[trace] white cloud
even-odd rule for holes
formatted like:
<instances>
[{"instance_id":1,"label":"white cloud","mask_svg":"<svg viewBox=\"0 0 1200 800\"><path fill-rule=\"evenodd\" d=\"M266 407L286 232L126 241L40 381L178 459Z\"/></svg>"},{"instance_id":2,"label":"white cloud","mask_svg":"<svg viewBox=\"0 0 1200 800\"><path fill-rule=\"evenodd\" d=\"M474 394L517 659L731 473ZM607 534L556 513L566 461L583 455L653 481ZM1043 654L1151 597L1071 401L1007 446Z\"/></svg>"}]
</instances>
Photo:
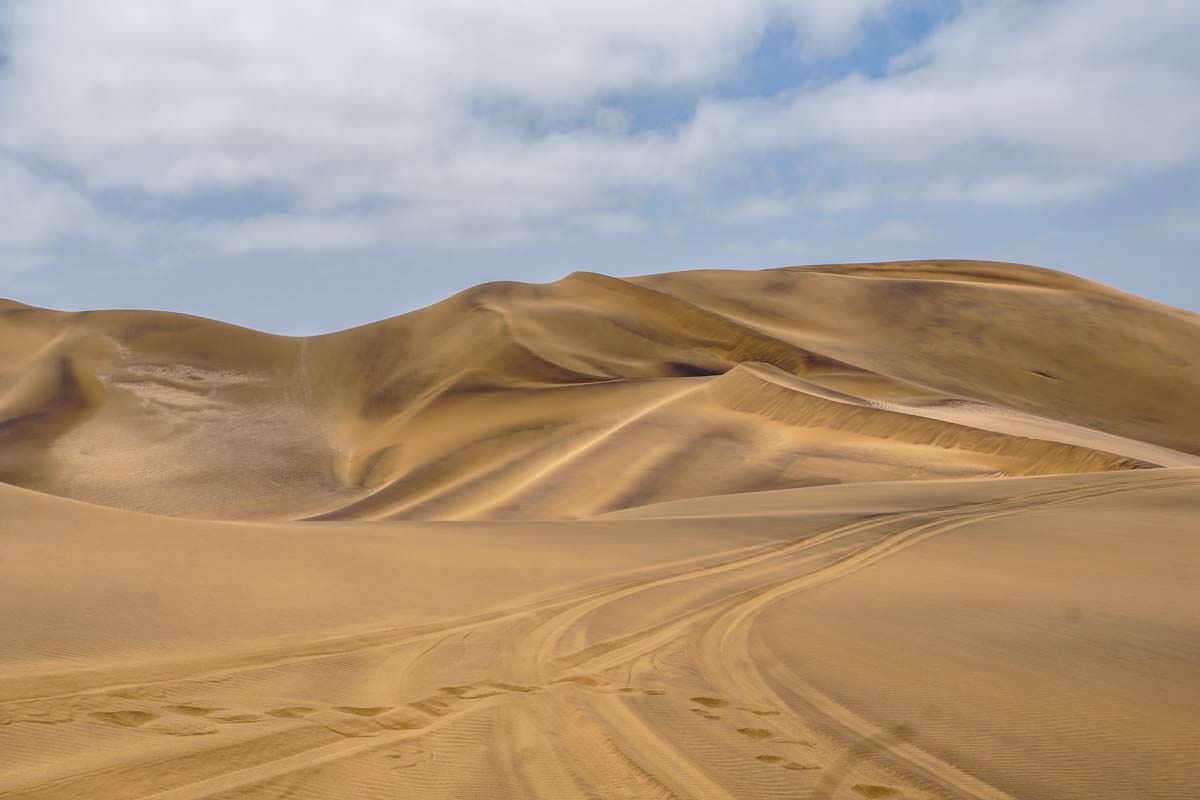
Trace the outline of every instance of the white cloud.
<instances>
[{"instance_id":1,"label":"white cloud","mask_svg":"<svg viewBox=\"0 0 1200 800\"><path fill-rule=\"evenodd\" d=\"M811 63L850 46L866 21L918 0L714 0L688 8L623 0L496 3L444 0L270 3L263 0L182 0L170 3L42 0L9 5L9 63L0 74L0 149L52 167L66 182L0 167L0 189L34 199L0 226L0 239L34 247L71 232L164 227L153 218L107 211L105 225L91 223L114 191L169 208L212 192L270 191L286 198L286 209L231 222L194 216L183 228L193 240L224 254L269 250L330 251L407 244L453 248L524 240L562 229L625 235L645 230L645 221L626 210L651 197L668 207L680 198L707 197L722 180L752 182L759 161L794 162L774 191L741 185L729 216L736 221L782 220L802 209L839 214L886 202L1016 207L1085 202L1142 177L1200 161L1200 104L1196 104L1200 5L1179 0L1133 5L1121 0L975 0L876 79L855 74L762 97L718 98L714 86L736 73L771 24L794 24L800 49ZM624 97L646 91L666 93L694 112L675 129L639 130Z\"/></svg>"},{"instance_id":2,"label":"white cloud","mask_svg":"<svg viewBox=\"0 0 1200 800\"><path fill-rule=\"evenodd\" d=\"M304 252L322 252L359 249L380 243L376 233L369 224L357 219L332 219L308 216L275 214L248 218L229 222L210 222L195 227L189 232L194 240L221 252L233 254L252 252L290 250Z\"/></svg>"},{"instance_id":3,"label":"white cloud","mask_svg":"<svg viewBox=\"0 0 1200 800\"><path fill-rule=\"evenodd\" d=\"M587 228L600 234L616 236L634 234L645 231L648 227L646 220L634 214L615 211L600 211L583 217L581 221Z\"/></svg>"},{"instance_id":4,"label":"white cloud","mask_svg":"<svg viewBox=\"0 0 1200 800\"><path fill-rule=\"evenodd\" d=\"M51 245L65 237L98 235L103 229L100 223L100 215L86 197L60 181L36 174L24 166L0 156L0 185L3 189L4 207L0 217L0 247L13 248L32 248Z\"/></svg>"},{"instance_id":5,"label":"white cloud","mask_svg":"<svg viewBox=\"0 0 1200 800\"><path fill-rule=\"evenodd\" d=\"M1062 175L1012 172L1007 174L986 174L970 177L947 177L931 179L914 193L920 199L941 204L976 204L1017 207L1036 207L1068 203L1093 198L1112 188L1115 182L1112 178L1070 174Z\"/></svg>"},{"instance_id":6,"label":"white cloud","mask_svg":"<svg viewBox=\"0 0 1200 800\"><path fill-rule=\"evenodd\" d=\"M835 2L818 0L814 2L779 2L780 8L796 22L804 33L804 43L817 55L829 55L845 47L855 39L863 20L882 16L889 7L903 5L895 0L842 0Z\"/></svg>"},{"instance_id":7,"label":"white cloud","mask_svg":"<svg viewBox=\"0 0 1200 800\"><path fill-rule=\"evenodd\" d=\"M855 74L815 90L800 90L781 97L704 104L684 141L701 149L737 143L751 152L820 151L826 164L959 172L968 177L1004 163L1025 171L1049 171L1079 189L1087 175L1094 195L1109 181L1195 162L1200 156L1200 104L1193 102L1200 87L1200 52L1193 44L1200 31L1200 5L1169 0L1152 8L1110 0L1072 0L1053 2L977 2L897 63L904 68L874 80ZM981 192L982 199L1010 193L999 188Z\"/></svg>"},{"instance_id":8,"label":"white cloud","mask_svg":"<svg viewBox=\"0 0 1200 800\"><path fill-rule=\"evenodd\" d=\"M732 205L726 214L730 219L741 222L759 222L779 219L789 217L796 212L796 204L795 199L773 195L761 195L744 197Z\"/></svg>"},{"instance_id":9,"label":"white cloud","mask_svg":"<svg viewBox=\"0 0 1200 800\"><path fill-rule=\"evenodd\" d=\"M349 202L373 193L399 194L448 170L465 181L485 180L514 157L518 162L508 180L526 178L520 162L537 156L537 167L553 167L573 143L529 135L524 127L532 120L584 114L589 103L608 92L700 88L729 73L757 42L769 21L787 11L842 36L880 3L874 0L845 3L841 12L818 11L821 2L783 3L712 0L690 11L623 0L525 3L411 2L304 0L286 5L252 0L170 3L45 0L15 6L9 74L3 84L3 107L10 123L2 139L13 149L31 150L70 166L91 186L173 194L270 182L310 196L331 192ZM582 142L591 157L605 156L605 141ZM612 111L598 119L600 130L614 132Z\"/></svg>"}]
</instances>

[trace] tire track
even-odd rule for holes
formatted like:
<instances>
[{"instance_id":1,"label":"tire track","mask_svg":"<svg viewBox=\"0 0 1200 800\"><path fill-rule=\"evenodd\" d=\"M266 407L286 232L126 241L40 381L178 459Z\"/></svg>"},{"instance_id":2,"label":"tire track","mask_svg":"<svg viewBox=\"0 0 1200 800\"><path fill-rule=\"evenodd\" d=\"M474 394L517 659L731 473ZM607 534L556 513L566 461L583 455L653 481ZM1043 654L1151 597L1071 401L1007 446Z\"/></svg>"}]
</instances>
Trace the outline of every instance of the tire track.
<instances>
[{"instance_id":1,"label":"tire track","mask_svg":"<svg viewBox=\"0 0 1200 800\"><path fill-rule=\"evenodd\" d=\"M538 627L516 651L530 654L524 658L536 666L524 665L531 683L563 677L554 664L564 662L556 656L560 641L586 617L611 604L651 589L726 575L764 564L776 568L776 561L828 547L862 533L915 520L929 520L855 552L818 571L774 585L736 593L749 595L746 604L765 594L785 596L793 584L797 592L809 582L822 582L840 577L914 545L943 530L938 525L963 525L1023 511L1152 487L1167 488L1196 483L1191 477L1133 482L1114 487L1085 486L1042 491L940 508L878 515L838 526L753 556L681 574L654 579L601 594L566 608ZM645 654L647 647L632 648L639 638L654 637L656 644L651 649L670 640L662 635L666 629L677 630L708 615L730 598L725 597L680 616L588 647L565 658L565 664L580 670L590 663L580 655L586 651L607 652L620 647L629 648L628 658L604 666L609 669Z\"/></svg>"},{"instance_id":2,"label":"tire track","mask_svg":"<svg viewBox=\"0 0 1200 800\"><path fill-rule=\"evenodd\" d=\"M658 577L629 580L630 576L727 558L733 563L790 546L792 541L752 545L632 570L622 575L601 579L597 588L574 592L482 613L424 624L339 636L268 650L187 662L65 673L0 680L0 708L17 701L48 700L139 688L185 680L206 680L249 671L267 669L407 644L462 632L541 613L610 594L615 586L634 589L644 581L653 583ZM709 567L703 566L677 574L682 577Z\"/></svg>"},{"instance_id":3,"label":"tire track","mask_svg":"<svg viewBox=\"0 0 1200 800\"><path fill-rule=\"evenodd\" d=\"M782 699L750 653L750 635L758 615L785 596L841 578L955 528L1016 513L1140 491L1197 485L1197 478L1166 475L1113 480L940 507L862 517L801 538L748 546L623 573L590 590L420 626L308 643L302 651L207 672L197 671L196 664L176 666L189 681L286 666L431 640L427 652L457 633L488 629L519 618L546 615L526 636L498 642L500 675L490 678L528 684L463 697L471 700L416 728L386 730L370 740L334 738L307 728L278 731L236 746L245 750L239 758L212 764L230 745L194 752L179 760L108 769L0 793L3 798L74 796L192 800L337 762L427 734L486 708L503 707L536 719L543 730L572 729L535 745L553 756L553 774L574 774L579 790L593 792L617 784L658 796L731 797L719 782L654 724L614 691L580 693L575 686L555 684L573 672L605 672L650 659L689 641L698 645L692 661L710 687L744 705L789 709L830 722L854 741L874 741L880 730L789 675L785 683L797 687L797 698ZM686 589L703 584L717 597L666 620L652 622L569 653L561 653L563 643L586 633L587 619L628 598L655 589ZM1007 795L903 741L890 742L880 758L957 795L984 800L1012 800ZM112 684L69 693L24 698L38 700L100 693L121 688ZM525 711L517 711L513 699L535 689L541 693ZM831 797L838 779L827 774L822 779L821 797ZM799 738L801 730L783 717L772 723ZM181 680L166 678L123 685L139 688ZM881 537L840 554L858 536ZM497 635L485 634L481 646L497 646ZM632 738L638 747L629 753L618 743ZM150 794L131 791L136 786L154 787ZM778 580L779 571L805 570Z\"/></svg>"},{"instance_id":4,"label":"tire track","mask_svg":"<svg viewBox=\"0 0 1200 800\"><path fill-rule=\"evenodd\" d=\"M1198 485L1194 477L1123 482L1115 487L1089 487L1014 497L959 513L947 512L944 518L916 525L831 567L800 577L762 593L722 615L702 634L700 663L712 685L751 702L795 708L771 688L751 654L749 640L755 620L770 605L794 593L841 578L939 534L979 522L1036 509L1118 495L1130 491L1147 491ZM961 796L981 800L1014 800L1012 796L903 741L894 741L886 749L887 760L899 762L905 770ZM788 683L810 708L851 735L851 741L864 742L886 737L886 733L798 679L789 670ZM831 797L836 786L823 785L811 796L815 799Z\"/></svg>"}]
</instances>

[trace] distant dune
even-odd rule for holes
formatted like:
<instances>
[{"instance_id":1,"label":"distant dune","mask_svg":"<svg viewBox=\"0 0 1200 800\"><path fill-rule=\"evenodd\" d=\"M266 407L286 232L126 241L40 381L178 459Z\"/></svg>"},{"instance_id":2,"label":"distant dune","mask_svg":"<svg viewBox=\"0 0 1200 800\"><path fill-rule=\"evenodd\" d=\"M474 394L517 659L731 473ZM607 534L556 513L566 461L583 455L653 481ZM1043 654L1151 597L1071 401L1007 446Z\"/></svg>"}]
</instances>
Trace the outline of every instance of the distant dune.
<instances>
[{"instance_id":1,"label":"distant dune","mask_svg":"<svg viewBox=\"0 0 1200 800\"><path fill-rule=\"evenodd\" d=\"M0 798L792 798L987 798L1153 800L1196 797L1200 783L1200 317L1051 270L994 262L936 261L682 272L623 279L579 272L552 284L488 283L421 310L347 331L304 338L280 337L186 315L144 311L57 312L0 300L0 787Z\"/></svg>"}]
</instances>

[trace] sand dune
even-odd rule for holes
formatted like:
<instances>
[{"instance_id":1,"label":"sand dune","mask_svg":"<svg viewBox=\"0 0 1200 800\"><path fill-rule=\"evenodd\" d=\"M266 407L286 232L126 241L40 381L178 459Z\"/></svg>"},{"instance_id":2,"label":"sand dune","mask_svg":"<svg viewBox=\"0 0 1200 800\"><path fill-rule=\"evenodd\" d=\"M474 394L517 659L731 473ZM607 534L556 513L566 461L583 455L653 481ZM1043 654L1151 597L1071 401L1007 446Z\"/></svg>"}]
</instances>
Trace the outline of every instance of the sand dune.
<instances>
[{"instance_id":1,"label":"sand dune","mask_svg":"<svg viewBox=\"0 0 1200 800\"><path fill-rule=\"evenodd\" d=\"M1057 272L988 262L906 262L742 272L709 270L625 279L578 273L550 285L486 284L426 309L352 330L306 338L279 337L185 315L130 311L65 313L0 302L0 785L0 798L597 798L1193 798L1200 783L1200 524L1200 318Z\"/></svg>"},{"instance_id":2,"label":"sand dune","mask_svg":"<svg viewBox=\"0 0 1200 800\"><path fill-rule=\"evenodd\" d=\"M626 280L580 273L550 285L488 284L412 314L326 336L287 339L184 316L149 312L57 313L13 305L0 315L6 346L0 362L0 434L5 453L0 476L10 483L105 505L177 515L235 519L340 518L568 518L680 497L866 480L1037 474L1199 463L1200 422L1192 410L1200 391L1200 325L1194 317L1057 273L1009 265L950 262L743 272L700 271Z\"/></svg>"}]
</instances>

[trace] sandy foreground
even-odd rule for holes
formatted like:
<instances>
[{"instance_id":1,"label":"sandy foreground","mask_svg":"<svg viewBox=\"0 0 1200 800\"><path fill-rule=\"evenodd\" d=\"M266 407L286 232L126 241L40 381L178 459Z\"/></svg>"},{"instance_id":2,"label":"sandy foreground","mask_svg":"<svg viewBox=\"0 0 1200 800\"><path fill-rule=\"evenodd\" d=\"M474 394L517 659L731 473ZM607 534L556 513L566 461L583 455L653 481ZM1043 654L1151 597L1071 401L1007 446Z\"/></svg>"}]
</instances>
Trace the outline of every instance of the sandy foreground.
<instances>
[{"instance_id":1,"label":"sandy foreground","mask_svg":"<svg viewBox=\"0 0 1200 800\"><path fill-rule=\"evenodd\" d=\"M699 271L623 280L587 274L544 286L485 285L422 311L329 336L291 339L158 311L66 313L0 304L0 798L989 798L1146 800L1200 797L1200 317L1058 273L989 262L902 263L745 272Z\"/></svg>"}]
</instances>

